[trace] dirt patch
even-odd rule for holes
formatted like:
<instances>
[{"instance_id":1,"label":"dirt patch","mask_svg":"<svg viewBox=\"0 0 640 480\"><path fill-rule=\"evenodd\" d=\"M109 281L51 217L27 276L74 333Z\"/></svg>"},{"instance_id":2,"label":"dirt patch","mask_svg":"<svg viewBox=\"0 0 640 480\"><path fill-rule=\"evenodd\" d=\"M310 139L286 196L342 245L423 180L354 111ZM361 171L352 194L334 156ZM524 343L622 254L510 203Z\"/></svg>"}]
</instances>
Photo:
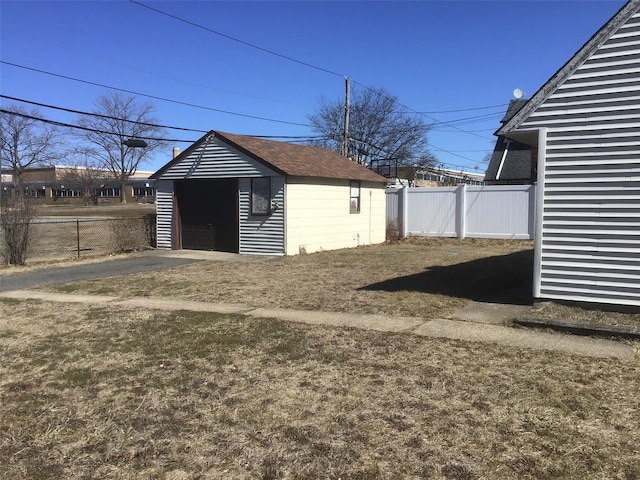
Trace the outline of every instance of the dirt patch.
<instances>
[{"instance_id":1,"label":"dirt patch","mask_svg":"<svg viewBox=\"0 0 640 480\"><path fill-rule=\"evenodd\" d=\"M637 395L638 361L596 359L397 334L285 323L273 320L197 312L163 312L109 306L57 305L0 300L0 346L3 356L0 379L0 477L18 479L108 477L112 478L365 479L425 478L444 479L504 478L637 478L639 474Z\"/></svg>"}]
</instances>

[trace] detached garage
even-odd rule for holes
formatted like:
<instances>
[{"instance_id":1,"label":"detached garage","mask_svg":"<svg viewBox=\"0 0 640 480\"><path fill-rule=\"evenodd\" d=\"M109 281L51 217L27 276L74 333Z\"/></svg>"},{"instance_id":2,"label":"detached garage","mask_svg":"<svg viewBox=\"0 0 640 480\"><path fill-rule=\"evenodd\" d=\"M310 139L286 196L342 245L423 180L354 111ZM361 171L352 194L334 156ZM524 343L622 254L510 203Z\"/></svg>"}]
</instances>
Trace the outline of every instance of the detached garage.
<instances>
[{"instance_id":1,"label":"detached garage","mask_svg":"<svg viewBox=\"0 0 640 480\"><path fill-rule=\"evenodd\" d=\"M360 165L329 150L240 135L211 131L150 177L156 180L157 202L157 248L164 249L216 250L244 254L291 255L381 243L385 240L385 178Z\"/></svg>"}]
</instances>

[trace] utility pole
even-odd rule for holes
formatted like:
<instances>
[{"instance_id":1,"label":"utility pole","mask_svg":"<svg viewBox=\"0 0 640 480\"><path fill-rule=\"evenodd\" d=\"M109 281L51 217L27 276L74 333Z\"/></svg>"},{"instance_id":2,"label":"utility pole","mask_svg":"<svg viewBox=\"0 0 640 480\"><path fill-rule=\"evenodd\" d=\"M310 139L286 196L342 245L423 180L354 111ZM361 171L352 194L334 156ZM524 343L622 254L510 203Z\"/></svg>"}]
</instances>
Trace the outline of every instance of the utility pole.
<instances>
[{"instance_id":1,"label":"utility pole","mask_svg":"<svg viewBox=\"0 0 640 480\"><path fill-rule=\"evenodd\" d=\"M345 98L344 125L342 151L343 156L348 157L349 154L348 149L349 122L350 93L350 81L348 77L344 77L345 79L346 91Z\"/></svg>"}]
</instances>

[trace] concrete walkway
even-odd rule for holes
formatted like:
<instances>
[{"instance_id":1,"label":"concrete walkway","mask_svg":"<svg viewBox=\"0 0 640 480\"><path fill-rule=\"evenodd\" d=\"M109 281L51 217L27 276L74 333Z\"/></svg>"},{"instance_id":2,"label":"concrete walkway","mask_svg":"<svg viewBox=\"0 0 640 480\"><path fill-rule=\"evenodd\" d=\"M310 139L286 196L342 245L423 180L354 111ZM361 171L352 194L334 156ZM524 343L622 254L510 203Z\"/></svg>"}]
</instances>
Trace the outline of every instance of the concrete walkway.
<instances>
[{"instance_id":1,"label":"concrete walkway","mask_svg":"<svg viewBox=\"0 0 640 480\"><path fill-rule=\"evenodd\" d=\"M448 319L427 320L415 317L400 317L392 316L265 308L257 308L239 304L213 303L143 297L123 298L111 296L83 295L45 292L29 290L14 290L0 293L0 298L74 303L107 304L128 307L138 307L171 311L176 310L204 311L222 313L233 313L256 317L276 318L281 320L311 324L347 327L389 332L404 332L431 337L445 338L476 342L494 343L521 348L558 351L570 354L594 357L607 357L623 359L634 359L638 352L633 343L515 328L506 325L528 307L487 304L473 304L461 310Z\"/></svg>"}]
</instances>

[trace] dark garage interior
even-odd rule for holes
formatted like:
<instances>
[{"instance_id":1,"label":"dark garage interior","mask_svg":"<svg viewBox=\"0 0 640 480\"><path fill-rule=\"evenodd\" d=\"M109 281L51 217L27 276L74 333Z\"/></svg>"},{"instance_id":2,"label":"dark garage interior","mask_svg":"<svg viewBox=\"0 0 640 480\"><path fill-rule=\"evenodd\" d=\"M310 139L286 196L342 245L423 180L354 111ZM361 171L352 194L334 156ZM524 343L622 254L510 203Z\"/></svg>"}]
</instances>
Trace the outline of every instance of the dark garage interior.
<instances>
[{"instance_id":1,"label":"dark garage interior","mask_svg":"<svg viewBox=\"0 0 640 480\"><path fill-rule=\"evenodd\" d=\"M180 229L181 245L183 249L199 250L212 250L239 253L239 245L238 179L226 179L184 180L175 182L175 192L177 203Z\"/></svg>"}]
</instances>

